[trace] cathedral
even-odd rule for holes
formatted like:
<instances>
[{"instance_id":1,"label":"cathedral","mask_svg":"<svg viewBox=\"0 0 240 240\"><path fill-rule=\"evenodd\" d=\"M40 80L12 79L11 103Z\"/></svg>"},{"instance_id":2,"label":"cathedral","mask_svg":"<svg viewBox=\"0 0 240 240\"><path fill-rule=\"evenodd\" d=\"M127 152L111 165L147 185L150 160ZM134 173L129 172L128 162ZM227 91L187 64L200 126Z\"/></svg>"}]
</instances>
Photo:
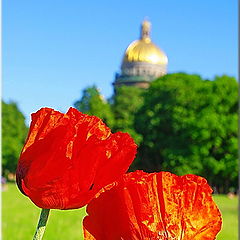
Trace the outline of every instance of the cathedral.
<instances>
[{"instance_id":1,"label":"cathedral","mask_svg":"<svg viewBox=\"0 0 240 240\"><path fill-rule=\"evenodd\" d=\"M151 24L149 21L143 20L141 27L140 39L134 41L128 46L126 50L122 61L120 73L116 73L114 82L113 84L115 88L123 85L130 86L134 86L142 88L148 88L151 81L167 73L167 67L168 59L165 53L156 45L152 41L150 36Z\"/></svg>"}]
</instances>

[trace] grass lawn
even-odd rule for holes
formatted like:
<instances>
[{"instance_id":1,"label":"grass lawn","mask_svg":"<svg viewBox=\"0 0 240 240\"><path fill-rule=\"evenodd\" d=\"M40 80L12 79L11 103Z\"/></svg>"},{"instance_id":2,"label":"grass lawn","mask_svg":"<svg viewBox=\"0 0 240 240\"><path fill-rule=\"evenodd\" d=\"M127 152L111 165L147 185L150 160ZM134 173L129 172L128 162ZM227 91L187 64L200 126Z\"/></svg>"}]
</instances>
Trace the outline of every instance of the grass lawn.
<instances>
[{"instance_id":1,"label":"grass lawn","mask_svg":"<svg viewBox=\"0 0 240 240\"><path fill-rule=\"evenodd\" d=\"M40 212L40 209L33 204L28 198L22 195L15 184L8 184L8 190L2 193L2 228L3 240L31 240L34 234L37 224ZM78 210L68 210L64 211L58 210L51 210L46 231L44 235L44 239L51 240L60 240L64 239L69 240L79 240L83 239L82 234L82 220L85 213L85 208Z\"/></svg>"},{"instance_id":2,"label":"grass lawn","mask_svg":"<svg viewBox=\"0 0 240 240\"><path fill-rule=\"evenodd\" d=\"M32 239L37 223L40 211L28 198L22 195L14 184L8 184L8 190L2 193L2 228L3 240L25 240ZM78 210L69 210L65 211L55 210L51 210L49 220L44 237L44 239L51 240L59 240L64 239L75 240L79 240L83 239L82 234L82 219L85 214L85 209ZM218 235L217 240L237 240L237 230L238 226L237 221L237 198L233 199L229 199L223 195L215 196L214 198L222 213L223 217L223 229Z\"/></svg>"},{"instance_id":3,"label":"grass lawn","mask_svg":"<svg viewBox=\"0 0 240 240\"><path fill-rule=\"evenodd\" d=\"M220 210L222 214L223 220L222 230L220 232L217 237L217 240L237 240L238 238L238 198L236 197L232 199L230 199L225 195L216 195L215 194L214 199Z\"/></svg>"}]
</instances>

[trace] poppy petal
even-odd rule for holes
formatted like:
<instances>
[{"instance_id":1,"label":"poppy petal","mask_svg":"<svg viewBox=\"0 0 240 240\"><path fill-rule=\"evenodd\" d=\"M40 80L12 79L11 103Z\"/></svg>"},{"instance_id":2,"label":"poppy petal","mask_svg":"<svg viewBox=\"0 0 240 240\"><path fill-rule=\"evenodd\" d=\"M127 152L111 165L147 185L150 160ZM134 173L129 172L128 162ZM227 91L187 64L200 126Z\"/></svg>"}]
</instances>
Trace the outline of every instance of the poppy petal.
<instances>
[{"instance_id":1,"label":"poppy petal","mask_svg":"<svg viewBox=\"0 0 240 240\"><path fill-rule=\"evenodd\" d=\"M220 212L213 200L211 195L212 191L204 178L193 175L177 176L168 172L164 172L148 174L141 171L137 171L133 173L126 174L118 181L113 184L107 189L103 189L101 194L97 195L88 205L87 210L88 216L84 217L83 226L85 239L109 240L115 239L130 240L163 239L161 240L178 239L187 240L194 239L198 240L202 239L207 240L211 240L215 239L217 233L220 231L222 222Z\"/></svg>"},{"instance_id":2,"label":"poppy petal","mask_svg":"<svg viewBox=\"0 0 240 240\"><path fill-rule=\"evenodd\" d=\"M136 153L136 145L133 140L128 134L122 133L118 133L112 134L110 129L98 117L85 115L71 107L65 115L50 108L43 108L32 115L32 120L27 140L20 156L17 169L17 182L19 189L33 201L38 206L42 208L53 209L70 209L82 207L87 204L102 187L118 179L122 174L126 172L134 158Z\"/></svg>"}]
</instances>

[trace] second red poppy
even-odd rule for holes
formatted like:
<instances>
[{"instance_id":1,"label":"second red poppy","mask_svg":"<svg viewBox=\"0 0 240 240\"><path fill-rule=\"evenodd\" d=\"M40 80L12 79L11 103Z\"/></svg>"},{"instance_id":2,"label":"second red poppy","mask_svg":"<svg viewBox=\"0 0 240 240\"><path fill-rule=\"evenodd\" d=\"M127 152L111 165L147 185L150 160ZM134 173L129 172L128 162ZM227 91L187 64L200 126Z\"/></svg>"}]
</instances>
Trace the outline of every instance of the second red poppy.
<instances>
[{"instance_id":1,"label":"second red poppy","mask_svg":"<svg viewBox=\"0 0 240 240\"><path fill-rule=\"evenodd\" d=\"M220 212L213 200L211 195L212 191L204 178L193 175L187 175L180 177L168 172L164 172L148 174L138 170L137 172L126 174L122 179L106 189L94 199L90 203L87 208L88 216L83 220L85 240L111 240L115 239L130 240L173 240L177 239L186 240L211 240L215 239L216 235L220 230L222 221Z\"/></svg>"}]
</instances>

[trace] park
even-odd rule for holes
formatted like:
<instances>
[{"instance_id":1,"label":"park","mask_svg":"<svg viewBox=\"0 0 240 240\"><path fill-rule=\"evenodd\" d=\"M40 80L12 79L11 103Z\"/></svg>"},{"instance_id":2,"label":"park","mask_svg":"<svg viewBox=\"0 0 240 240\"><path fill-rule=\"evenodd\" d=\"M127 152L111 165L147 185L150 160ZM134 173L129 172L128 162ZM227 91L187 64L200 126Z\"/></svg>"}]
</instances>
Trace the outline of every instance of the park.
<instances>
[{"instance_id":1,"label":"park","mask_svg":"<svg viewBox=\"0 0 240 240\"><path fill-rule=\"evenodd\" d=\"M230 4L210 2L188 3L175 1L174 5L164 1L160 3L150 1L147 5L140 1L116 3L97 3L93 7L86 3L81 4L74 0L72 4L62 3L56 4L43 0L43 3L4 3L4 89L1 102L2 110L2 239L20 240L24 239L43 240L65 239L106 240L120 239L129 240L169 240L178 239L235 240L238 236L238 202L239 194L238 177L238 87L236 67L236 13L236 0ZM205 14L203 19L197 13L197 9Z\"/></svg>"}]
</instances>

